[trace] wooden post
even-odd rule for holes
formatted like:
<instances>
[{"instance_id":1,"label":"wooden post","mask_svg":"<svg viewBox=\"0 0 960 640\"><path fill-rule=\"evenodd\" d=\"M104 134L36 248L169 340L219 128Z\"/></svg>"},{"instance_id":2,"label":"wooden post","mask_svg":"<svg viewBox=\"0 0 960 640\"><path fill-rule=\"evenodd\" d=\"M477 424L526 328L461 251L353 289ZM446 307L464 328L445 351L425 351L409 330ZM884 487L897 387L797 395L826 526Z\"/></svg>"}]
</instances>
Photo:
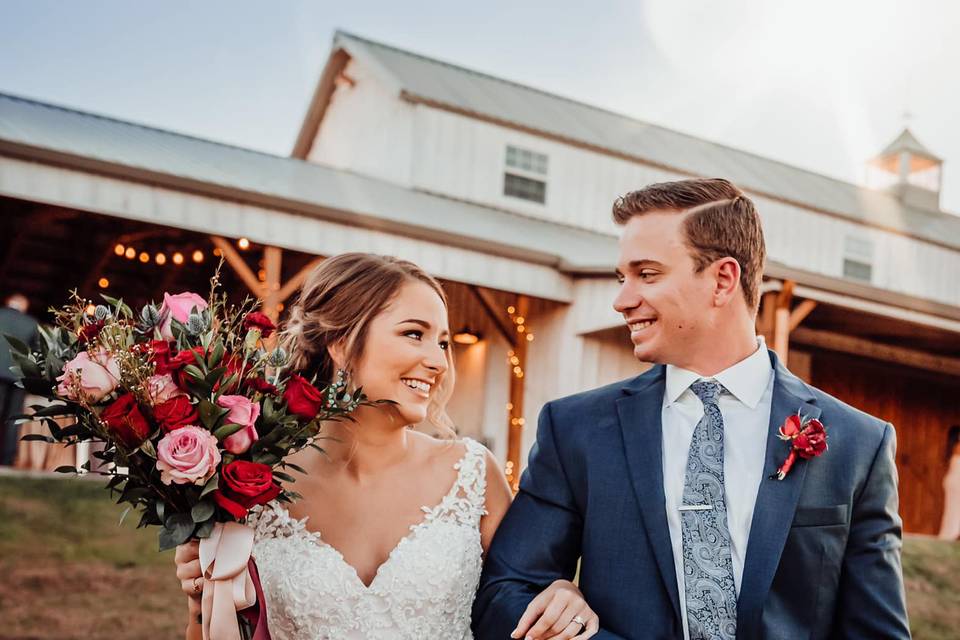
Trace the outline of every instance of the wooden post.
<instances>
[{"instance_id":1,"label":"wooden post","mask_svg":"<svg viewBox=\"0 0 960 640\"><path fill-rule=\"evenodd\" d=\"M767 345L773 345L773 334L775 311L776 307L777 291L769 291L763 295L756 323L756 330L758 334L763 336Z\"/></svg>"},{"instance_id":2,"label":"wooden post","mask_svg":"<svg viewBox=\"0 0 960 640\"><path fill-rule=\"evenodd\" d=\"M776 309L774 315L774 350L784 364L788 361L789 345L791 305L793 296L794 282L789 280L784 282L783 287L777 296L776 303Z\"/></svg>"},{"instance_id":3,"label":"wooden post","mask_svg":"<svg viewBox=\"0 0 960 640\"><path fill-rule=\"evenodd\" d=\"M526 296L518 295L515 306L515 315L513 348L510 365L510 375L508 425L506 472L507 479L514 493L519 489L519 471L523 429L525 420L523 416L526 360L527 349L526 328L527 315L529 308L529 300Z\"/></svg>"}]
</instances>

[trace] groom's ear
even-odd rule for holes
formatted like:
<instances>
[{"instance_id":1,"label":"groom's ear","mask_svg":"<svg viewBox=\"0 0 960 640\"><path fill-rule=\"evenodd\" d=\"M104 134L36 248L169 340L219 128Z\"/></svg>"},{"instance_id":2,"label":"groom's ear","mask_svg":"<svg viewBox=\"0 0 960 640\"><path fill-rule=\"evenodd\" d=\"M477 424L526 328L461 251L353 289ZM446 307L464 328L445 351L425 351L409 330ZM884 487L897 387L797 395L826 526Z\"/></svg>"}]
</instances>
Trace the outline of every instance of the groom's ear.
<instances>
[{"instance_id":1,"label":"groom's ear","mask_svg":"<svg viewBox=\"0 0 960 640\"><path fill-rule=\"evenodd\" d=\"M711 267L714 277L714 284L713 299L714 305L719 307L727 304L736 297L740 289L741 268L737 260L731 257L724 257L714 262Z\"/></svg>"}]
</instances>

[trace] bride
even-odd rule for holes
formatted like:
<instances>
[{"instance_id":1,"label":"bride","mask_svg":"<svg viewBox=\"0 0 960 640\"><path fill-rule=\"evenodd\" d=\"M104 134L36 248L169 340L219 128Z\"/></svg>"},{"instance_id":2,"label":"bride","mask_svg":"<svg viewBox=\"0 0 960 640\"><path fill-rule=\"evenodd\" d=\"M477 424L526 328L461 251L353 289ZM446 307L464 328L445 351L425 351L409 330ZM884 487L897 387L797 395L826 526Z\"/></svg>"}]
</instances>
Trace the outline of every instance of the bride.
<instances>
[{"instance_id":1,"label":"bride","mask_svg":"<svg viewBox=\"0 0 960 640\"><path fill-rule=\"evenodd\" d=\"M308 377L329 381L342 372L371 399L389 399L395 403L361 407L354 415L356 422L325 425L324 455L307 448L291 460L309 472L294 487L304 497L288 508L275 502L254 510L246 522L255 529L254 554L263 590L268 627L272 640L470 638L470 612L481 569L482 558L511 500L508 485L491 453L472 439L455 440L444 408L453 386L454 374L445 295L439 283L409 261L352 252L327 259L308 277L283 336L293 367ZM549 638L589 638L596 627L596 618L572 582L556 581L540 594L519 622L514 637ZM177 573L189 604L188 640L202 636L197 620L202 589L196 541L177 548ZM444 436L437 439L407 428L427 420Z\"/></svg>"}]
</instances>

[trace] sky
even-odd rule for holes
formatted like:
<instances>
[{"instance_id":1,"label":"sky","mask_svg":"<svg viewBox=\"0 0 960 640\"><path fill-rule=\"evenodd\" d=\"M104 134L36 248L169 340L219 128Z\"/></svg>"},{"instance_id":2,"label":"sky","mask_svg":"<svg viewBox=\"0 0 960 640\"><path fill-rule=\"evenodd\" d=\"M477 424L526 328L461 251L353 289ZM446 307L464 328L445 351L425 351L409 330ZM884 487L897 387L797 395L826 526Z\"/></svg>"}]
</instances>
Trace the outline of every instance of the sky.
<instances>
[{"instance_id":1,"label":"sky","mask_svg":"<svg viewBox=\"0 0 960 640\"><path fill-rule=\"evenodd\" d=\"M522 83L848 181L863 183L866 160L881 150L907 124L923 144L945 161L942 207L960 214L960 85L955 67L960 58L960 3L949 0L650 0L427 2L422 0L349 2L227 0L140 2L125 0L0 0L0 91L282 155L289 154L337 28Z\"/></svg>"}]
</instances>

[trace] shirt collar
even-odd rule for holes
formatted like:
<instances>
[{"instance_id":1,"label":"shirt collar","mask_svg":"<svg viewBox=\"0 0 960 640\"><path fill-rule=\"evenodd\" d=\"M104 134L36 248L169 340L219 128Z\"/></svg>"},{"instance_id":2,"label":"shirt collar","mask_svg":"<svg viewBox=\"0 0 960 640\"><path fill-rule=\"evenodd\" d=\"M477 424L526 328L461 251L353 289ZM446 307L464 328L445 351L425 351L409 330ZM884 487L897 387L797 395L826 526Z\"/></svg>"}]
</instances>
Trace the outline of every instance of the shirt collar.
<instances>
[{"instance_id":1,"label":"shirt collar","mask_svg":"<svg viewBox=\"0 0 960 640\"><path fill-rule=\"evenodd\" d=\"M750 356L711 377L723 385L725 389L750 409L756 408L763 396L773 372L763 336L757 336L758 347ZM666 382L664 399L666 404L673 404L695 382L704 377L695 372L668 364L666 368Z\"/></svg>"}]
</instances>

